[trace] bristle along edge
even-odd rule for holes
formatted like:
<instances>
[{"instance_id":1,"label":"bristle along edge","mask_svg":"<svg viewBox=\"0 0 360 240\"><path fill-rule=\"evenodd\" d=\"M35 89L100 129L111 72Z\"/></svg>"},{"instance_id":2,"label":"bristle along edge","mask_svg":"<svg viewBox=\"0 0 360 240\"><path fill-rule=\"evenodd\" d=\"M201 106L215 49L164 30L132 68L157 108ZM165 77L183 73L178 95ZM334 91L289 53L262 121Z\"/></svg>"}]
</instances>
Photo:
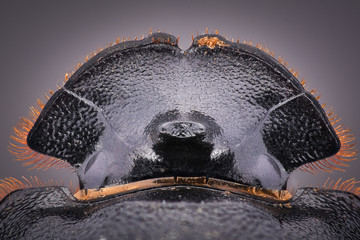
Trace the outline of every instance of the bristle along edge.
<instances>
[{"instance_id":1,"label":"bristle along edge","mask_svg":"<svg viewBox=\"0 0 360 240\"><path fill-rule=\"evenodd\" d=\"M334 156L306 164L300 167L300 170L314 174L316 174L322 171L329 172L333 172L333 170L346 171L343 167L349 167L349 164L345 163L356 160L358 152L356 148L355 137L351 130L346 128L342 124L338 124L341 119L334 113L330 107L326 112L327 116L337 135L340 141L341 147L339 151Z\"/></svg>"},{"instance_id":2,"label":"bristle along edge","mask_svg":"<svg viewBox=\"0 0 360 240\"><path fill-rule=\"evenodd\" d=\"M318 173L322 171L328 172L332 172L333 170L346 171L342 167L348 167L349 165L345 163L351 161L358 159L356 157L358 152L355 146L355 136L351 132L351 131L339 123L341 119L336 115L334 113L332 109L325 110L326 104L323 104L322 107L325 111L329 120L335 131L340 140L341 147L338 153L331 157L306 164L300 167L300 170L314 174ZM296 78L298 78L299 73L291 68L289 68L289 63L283 59L280 55L277 61L281 64ZM321 96L315 89L311 90L306 88L306 80L301 78L300 82L304 89L310 93L318 100L319 100ZM262 51L275 58L275 54L266 47L260 44L257 44L256 47ZM244 44L248 45L253 46L253 42L244 41Z\"/></svg>"},{"instance_id":3,"label":"bristle along edge","mask_svg":"<svg viewBox=\"0 0 360 240\"><path fill-rule=\"evenodd\" d=\"M38 178L36 176L27 178L23 176L21 180L16 179L18 178L11 177L0 179L0 201L4 198L10 193L14 191L22 189L26 189L40 187L66 186L63 182L59 182L55 180L51 179L45 182L42 181ZM79 189L79 187L75 187L70 181L70 185L65 187L68 187L73 194L77 192Z\"/></svg>"},{"instance_id":4,"label":"bristle along edge","mask_svg":"<svg viewBox=\"0 0 360 240\"><path fill-rule=\"evenodd\" d=\"M17 161L21 161L24 166L34 165L29 169L41 169L46 170L51 167L60 168L72 168L72 166L67 162L57 158L49 156L44 155L33 150L28 147L27 142L27 137L29 132L32 128L35 122L40 114L40 110L43 109L45 104L39 99L37 101L38 107L30 107L30 117L22 117L18 123L13 129L13 134L10 136L11 140L8 147L9 152L15 156Z\"/></svg>"},{"instance_id":5,"label":"bristle along edge","mask_svg":"<svg viewBox=\"0 0 360 240\"><path fill-rule=\"evenodd\" d=\"M15 127L13 129L13 134L10 136L11 140L8 147L9 152L15 156L17 161L22 161L24 166L34 165L29 169L41 169L46 170L51 167L60 168L72 168L72 166L67 162L57 158L44 155L40 153L36 152L29 148L26 141L29 131L30 131L45 105L45 103L39 99L37 99L37 107L30 107L30 117L22 117ZM83 62L78 62L75 66L73 71L65 74L64 81L59 85L57 85L57 89L61 89L62 87L70 78L81 66L92 58L99 53L104 50L102 47L94 51L89 54L85 57ZM113 43L107 44L106 48L110 47L116 44L120 43L120 38L117 38ZM50 97L48 94L44 94L47 101L55 91L49 90ZM122 42L129 41L131 40L130 36L129 38L123 38ZM141 39L145 39L144 38L143 34ZM137 40L137 37L134 38Z\"/></svg>"},{"instance_id":6,"label":"bristle along edge","mask_svg":"<svg viewBox=\"0 0 360 240\"><path fill-rule=\"evenodd\" d=\"M96 49L96 50L91 52L84 58L82 62L77 63L72 71L65 74L64 80L62 83L63 86L77 70L84 64L99 53L103 51L103 50L118 44L134 40L134 41L143 40L145 37L143 33L140 38L137 36L133 39L130 37L125 37L121 38L121 37L116 38L114 42L110 42L109 44L106 44L105 48L101 47ZM152 38L153 43L165 43L170 44L170 40L169 38L164 41L159 40L161 39L156 39ZM176 44L179 44L179 41L180 35L178 35ZM149 35L152 35L153 33L152 29L149 30ZM158 34L161 30L157 30Z\"/></svg>"},{"instance_id":7,"label":"bristle along edge","mask_svg":"<svg viewBox=\"0 0 360 240\"><path fill-rule=\"evenodd\" d=\"M267 48L267 47L259 43L255 45L254 45L252 41L248 41L244 40L243 43L250 46L254 46L260 50L274 58L276 60L284 67L296 78L298 78L299 74L300 73L292 68L290 68L288 63L284 58L280 56L276 59L275 57L275 53ZM305 81L305 80L302 80L301 83L304 87ZM239 43L239 40L236 41Z\"/></svg>"},{"instance_id":8,"label":"bristle along edge","mask_svg":"<svg viewBox=\"0 0 360 240\"><path fill-rule=\"evenodd\" d=\"M16 156L18 161L27 161L23 163L25 166L35 164L32 168L47 169L52 166L59 168L68 167L72 167L68 163L59 159L41 154L34 151L29 148L26 143L26 137L40 113L36 108L31 107L31 114L30 118L22 118L17 127L14 127L14 134L10 137L18 144L10 143L9 151ZM329 158L306 164L299 168L303 171L315 174L321 171L333 172L332 170L346 171L338 166L348 166L345 162L356 160L357 151L354 144L355 138L351 132L342 125L335 126L339 120L336 116L332 117L333 112L327 113L327 114L331 123L333 126L341 142L341 149L337 154ZM65 74L65 79L63 83L65 84L72 75L85 63L97 54L103 50L103 48L98 48L97 50L92 52L84 58L84 63L77 63L73 72ZM286 68L297 78L299 73L289 67L287 62L280 55L277 61ZM275 58L275 54L266 47L258 43L256 47L262 51ZM107 47L120 43L120 38L117 38L115 42L108 44ZM41 109L45 106L38 98L38 104ZM253 42L249 41L244 41L244 43L253 47ZM305 89L306 80L302 79L300 82ZM121 42L130 41L132 38L123 38ZM318 94L316 90L308 91L314 95ZM152 30L150 28L149 35L152 35ZM51 96L54 92L49 89ZM144 35L142 35L140 40L144 39ZM320 95L314 97L318 100ZM208 27L205 30L208 35ZM218 34L218 30L215 30L215 34ZM179 40L179 36L177 37L177 44ZM51 98L46 95L46 99ZM134 40L138 40L136 36ZM324 108L325 104L321 106ZM237 41L239 44L239 39Z\"/></svg>"},{"instance_id":9,"label":"bristle along edge","mask_svg":"<svg viewBox=\"0 0 360 240\"><path fill-rule=\"evenodd\" d=\"M360 197L360 181L358 181L354 178L342 181L342 180L340 177L337 181L331 180L330 181L330 176L322 186L317 186L318 188L322 188L328 190L337 190L342 191L349 192L356 195Z\"/></svg>"}]
</instances>

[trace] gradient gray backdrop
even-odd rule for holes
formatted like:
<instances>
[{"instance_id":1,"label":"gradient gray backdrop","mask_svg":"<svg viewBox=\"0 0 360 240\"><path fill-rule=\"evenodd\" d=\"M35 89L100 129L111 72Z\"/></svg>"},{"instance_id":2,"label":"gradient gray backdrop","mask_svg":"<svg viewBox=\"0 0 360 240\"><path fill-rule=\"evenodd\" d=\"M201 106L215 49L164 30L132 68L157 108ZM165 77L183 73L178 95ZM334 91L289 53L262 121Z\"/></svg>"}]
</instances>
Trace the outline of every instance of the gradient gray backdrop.
<instances>
[{"instance_id":1,"label":"gradient gray backdrop","mask_svg":"<svg viewBox=\"0 0 360 240\"><path fill-rule=\"evenodd\" d=\"M82 60L88 53L113 41L118 37L132 37L147 34L150 28L171 33L176 36L180 34L180 47L186 50L191 43L191 34L204 33L206 26L212 32L217 29L228 38L232 37L264 44L278 56L285 57L292 67L300 72L300 78L308 79L308 87L317 89L322 95L321 102L333 106L344 122L359 137L360 123L359 101L360 79L359 75L360 39L360 8L359 1L242 1L206 1L128 1L124 2L96 1L60 1L56 3L49 1L6 1L1 4L0 15L1 35L0 39L1 57L0 71L1 83L1 100L0 151L1 157L0 178L38 175L43 180L50 178L77 181L76 175L68 170L28 171L26 167L21 167L21 163L15 162L7 150L8 141L13 127L21 116L27 116L29 106L36 104L36 98L41 96L50 89L56 89L56 84L62 81L65 73L71 71L76 63ZM328 174L313 175L297 172L291 176L291 185L298 186L323 183ZM360 160L351 164L346 173L336 172L335 178L342 177L359 177Z\"/></svg>"}]
</instances>

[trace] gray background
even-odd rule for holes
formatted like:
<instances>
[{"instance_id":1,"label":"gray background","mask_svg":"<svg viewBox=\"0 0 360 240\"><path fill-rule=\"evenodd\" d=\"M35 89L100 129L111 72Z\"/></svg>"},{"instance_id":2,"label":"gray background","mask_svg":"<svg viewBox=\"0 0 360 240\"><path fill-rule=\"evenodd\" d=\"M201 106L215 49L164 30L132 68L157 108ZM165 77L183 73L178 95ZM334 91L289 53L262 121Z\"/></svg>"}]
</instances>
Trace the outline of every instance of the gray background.
<instances>
[{"instance_id":1,"label":"gray background","mask_svg":"<svg viewBox=\"0 0 360 240\"><path fill-rule=\"evenodd\" d=\"M68 182L77 180L75 174L68 170L30 170L14 160L7 150L8 141L13 127L21 116L27 116L29 106L36 104L36 97L42 97L49 89L56 90L56 83L60 84L66 72L72 71L75 64L83 59L88 53L113 41L118 37L134 37L143 34L147 35L150 28L171 33L176 36L180 33L180 47L186 50L191 43L191 34L204 33L207 26L212 33L216 29L229 38L232 37L264 44L278 56L285 57L292 67L300 72L299 78L307 79L309 88L316 88L322 95L321 102L333 107L350 129L358 136L360 127L359 97L360 83L359 71L360 41L360 8L359 1L226 1L208 1L128 1L124 2L98 1L60 1L56 3L48 1L7 1L2 4L0 11L1 35L0 40L1 56L0 60L1 98L0 152L1 156L0 178L8 177L37 176L43 180L51 178ZM323 173L315 176L301 172L296 172L291 176L290 183L292 187L322 184L329 174ZM359 178L360 160L351 163L346 173L338 172L333 174L334 178Z\"/></svg>"}]
</instances>

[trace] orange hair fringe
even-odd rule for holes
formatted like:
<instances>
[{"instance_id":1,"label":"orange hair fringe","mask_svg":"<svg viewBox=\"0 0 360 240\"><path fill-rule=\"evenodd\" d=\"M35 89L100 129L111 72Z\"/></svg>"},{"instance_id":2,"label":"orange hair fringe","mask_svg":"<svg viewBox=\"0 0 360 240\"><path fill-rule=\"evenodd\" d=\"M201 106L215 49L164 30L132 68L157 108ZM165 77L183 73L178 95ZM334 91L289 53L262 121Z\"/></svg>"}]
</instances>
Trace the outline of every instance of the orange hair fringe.
<instances>
[{"instance_id":1,"label":"orange hair fringe","mask_svg":"<svg viewBox=\"0 0 360 240\"><path fill-rule=\"evenodd\" d=\"M24 166L34 165L31 169L36 168L45 170L51 167L62 168L72 168L70 164L63 160L38 153L30 149L27 144L26 139L29 132L33 126L45 104L39 99L37 101L38 107L30 107L30 116L21 118L20 122L14 127L14 131L8 148L11 153L16 156L16 160L22 161ZM326 113L340 140L341 144L341 148L339 152L332 157L306 164L300 167L300 170L315 174L321 171L331 172L334 170L346 171L340 167L345 167L349 166L346 162L355 160L358 153L355 147L355 137L350 131L342 125L338 125L339 119L330 108ZM92 52L85 57L83 63L77 63L73 71L65 74L65 78L63 84L65 84L75 71L76 71L86 62L103 50L103 48L98 48L97 50ZM288 63L280 55L277 60L297 78L298 78L298 72L293 69L289 68ZM266 47L258 43L256 47L262 51L275 58L275 54ZM113 43L106 45L106 49L121 42L130 41L131 38L122 38L118 37ZM20 184L12 178L7 178L5 181L12 179L7 186L21 186L16 184ZM316 90L311 90L310 93L314 95L318 101L320 97ZM345 185L339 184L335 185L335 187L342 186L342 188L352 183L356 180L344 183ZM300 82L305 89L306 82L303 78ZM253 42L249 41L244 41L245 44L253 46ZM1 180L0 188L4 188L4 180ZM47 100L50 98L47 94L45 96ZM54 92L49 89L51 96ZM144 35L142 35L140 39L145 39ZM208 34L208 28L206 28L206 34ZM148 34L152 34L151 28ZM220 33L216 29L215 34ZM136 36L134 40L139 40ZM177 39L177 44L179 41L179 36ZM237 43L240 43L239 39L237 39ZM325 104L321 106L325 109ZM357 194L360 190L358 189L356 190ZM59 89L62 87L58 86L56 87Z\"/></svg>"},{"instance_id":2,"label":"orange hair fringe","mask_svg":"<svg viewBox=\"0 0 360 240\"><path fill-rule=\"evenodd\" d=\"M33 126L45 105L45 103L39 99L37 99L37 105L35 108L34 106L30 107L30 112L29 117L22 117L15 127L13 129L13 134L10 136L11 140L8 147L9 152L15 156L17 161L23 162L23 165L25 166L34 165L29 169L41 169L46 170L51 167L60 168L72 168L72 166L67 162L57 158L48 156L34 151L28 147L27 142L27 137L29 132ZM93 57L103 50L103 48L98 48L97 50L92 52L85 57L83 62L78 62L75 66L73 71L65 74L64 81L59 85L57 85L57 89L60 89L79 68ZM130 41L132 38L117 38L115 42L106 45L106 48L110 47L121 42ZM50 95L45 94L46 101L55 93L51 90L49 90ZM141 39L144 39L144 35L142 35ZM151 34L151 29L149 33ZM134 38L137 40L137 37Z\"/></svg>"},{"instance_id":3,"label":"orange hair fringe","mask_svg":"<svg viewBox=\"0 0 360 240\"><path fill-rule=\"evenodd\" d=\"M72 168L72 166L67 162L57 158L49 156L36 152L28 147L27 142L27 137L29 132L33 126L45 104L39 99L37 100L38 108L34 107L30 107L30 117L22 117L20 121L13 129L13 133L10 137L12 141L10 141L8 148L9 152L15 156L17 161L21 161L24 166L34 165L29 169L41 169L46 170L51 167L62 168Z\"/></svg>"},{"instance_id":4,"label":"orange hair fringe","mask_svg":"<svg viewBox=\"0 0 360 240\"><path fill-rule=\"evenodd\" d=\"M326 104L323 104L322 107L325 111L330 122L340 140L341 147L338 153L331 157L314 162L308 163L300 167L300 170L314 174L318 173L322 171L329 172L335 170L346 171L342 167L346 167L350 166L346 162L352 161L357 159L356 157L358 153L355 142L355 137L353 133L348 129L341 124L339 124L340 119L334 112L331 108L325 110ZM292 73L295 78L298 78L299 73L293 69L289 67L288 62L283 59L280 55L277 61L280 63ZM318 101L321 96L315 89L311 90L306 89L306 80L302 79L300 82L306 91L310 92ZM262 51L275 58L275 54L266 47L260 44L257 44L256 47ZM244 41L244 45L245 44L252 46L253 44L252 42Z\"/></svg>"},{"instance_id":5,"label":"orange hair fringe","mask_svg":"<svg viewBox=\"0 0 360 240\"><path fill-rule=\"evenodd\" d=\"M11 154L15 155L17 161L22 161L24 166L35 165L31 169L43 169L45 170L51 167L62 168L72 168L70 164L60 159L44 155L36 152L30 149L27 144L26 140L29 132L33 126L45 104L39 99L37 99L37 107L30 107L30 117L22 117L18 123L13 129L13 133L10 137L12 141L9 144L8 149ZM60 89L79 68L93 57L105 49L101 47L87 55L82 62L78 62L75 66L73 71L65 74L64 81L59 85L57 85L57 89ZM119 36L115 41L110 43L105 46L108 48L119 43L132 40L130 37L121 39ZM45 94L45 98L48 100L55 93L51 90L49 90L50 95ZM142 34L140 40L144 39L146 37ZM150 28L149 34L152 34L152 30ZM138 41L138 36L133 39ZM179 36L177 40L179 42ZM169 42L169 38L167 41Z\"/></svg>"},{"instance_id":6,"label":"orange hair fringe","mask_svg":"<svg viewBox=\"0 0 360 240\"><path fill-rule=\"evenodd\" d=\"M329 190L338 190L352 193L360 197L360 187L359 185L360 181L356 181L355 178L353 178L343 181L342 180L340 177L336 182L333 180L330 181L330 176L326 181L321 188Z\"/></svg>"},{"instance_id":7,"label":"orange hair fringe","mask_svg":"<svg viewBox=\"0 0 360 240\"><path fill-rule=\"evenodd\" d=\"M62 182L59 182L55 180L51 179L46 182L41 181L39 178L35 177L31 177L27 178L23 176L21 180L11 177L3 179L0 180L0 201L10 193L17 190L24 189L40 187L64 186L66 185ZM70 190L73 194L79 190L79 187L75 187L72 182L70 182L70 186L68 186Z\"/></svg>"}]
</instances>

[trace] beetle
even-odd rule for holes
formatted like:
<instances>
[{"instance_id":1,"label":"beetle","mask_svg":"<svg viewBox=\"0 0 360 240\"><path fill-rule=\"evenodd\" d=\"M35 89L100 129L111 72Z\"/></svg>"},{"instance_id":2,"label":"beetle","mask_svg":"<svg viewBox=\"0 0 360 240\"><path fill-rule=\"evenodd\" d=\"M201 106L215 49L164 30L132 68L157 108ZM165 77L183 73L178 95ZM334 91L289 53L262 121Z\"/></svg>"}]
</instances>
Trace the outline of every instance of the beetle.
<instances>
[{"instance_id":1,"label":"beetle","mask_svg":"<svg viewBox=\"0 0 360 240\"><path fill-rule=\"evenodd\" d=\"M325 168L336 169L343 161L352 159L356 154L353 144L353 136L337 124L338 120L325 111L313 94L304 88L304 82L298 81L296 72L289 70L283 62L274 58L274 54L262 46L229 41L217 33L197 36L188 50L183 51L178 46L178 37L158 32L140 40L119 42L92 55L71 76L66 75L65 84L51 96L46 104L38 101L41 112L32 107L31 119L24 118L16 130L9 150L21 160L25 160L39 168L54 166L71 166L79 176L80 188L73 194L66 187L44 186L28 188L33 185L42 185L37 181L6 179L1 185L6 195L0 204L1 234L4 238L47 238L105 239L118 237L131 239L166 238L184 239L189 237L214 239L225 238L263 239L331 238L359 238L360 204L355 179L335 184L334 190L315 188L302 188L292 194L286 190L287 178L297 167L311 172Z\"/></svg>"}]
</instances>

